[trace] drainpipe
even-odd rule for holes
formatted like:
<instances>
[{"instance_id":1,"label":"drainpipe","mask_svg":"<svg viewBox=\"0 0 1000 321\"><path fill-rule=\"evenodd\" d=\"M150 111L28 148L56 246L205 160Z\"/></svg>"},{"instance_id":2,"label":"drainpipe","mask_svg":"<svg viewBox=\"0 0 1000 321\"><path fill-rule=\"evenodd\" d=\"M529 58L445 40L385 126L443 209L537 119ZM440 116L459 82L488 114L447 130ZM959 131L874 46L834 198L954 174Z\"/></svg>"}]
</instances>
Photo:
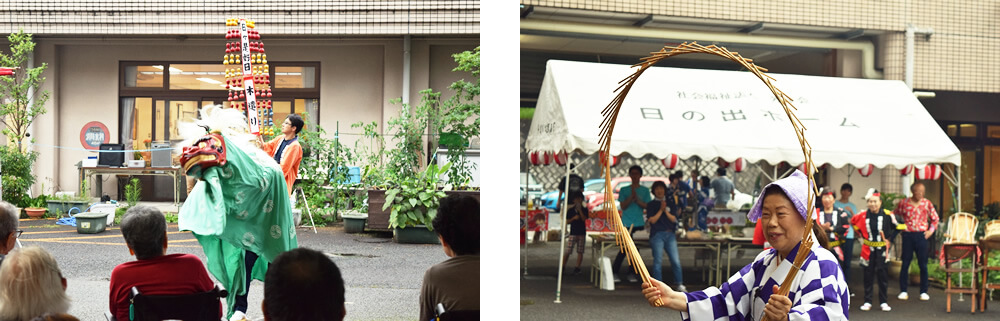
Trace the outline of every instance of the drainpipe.
<instances>
[{"instance_id":1,"label":"drainpipe","mask_svg":"<svg viewBox=\"0 0 1000 321\"><path fill-rule=\"evenodd\" d=\"M411 35L404 35L403 42L403 63L402 104L409 104L410 100L410 83L411 61Z\"/></svg>"},{"instance_id":2,"label":"drainpipe","mask_svg":"<svg viewBox=\"0 0 1000 321\"><path fill-rule=\"evenodd\" d=\"M915 38L917 34L923 35L929 40L930 36L934 34L933 28L918 28L908 23L905 29L905 70L904 81L911 90L913 89L915 62Z\"/></svg>"},{"instance_id":3,"label":"drainpipe","mask_svg":"<svg viewBox=\"0 0 1000 321\"><path fill-rule=\"evenodd\" d=\"M862 52L862 74L864 78L875 79L883 79L883 73L875 69L875 45L868 41L854 41L835 39L823 39L758 35L731 33L678 30L644 28L629 26L623 26L601 25L531 19L522 19L520 23L521 34L548 35L595 35L602 39L609 37L625 39L648 39L655 42L661 43L665 41L699 41L710 43L767 45L797 48L808 48L858 50Z\"/></svg>"},{"instance_id":4,"label":"drainpipe","mask_svg":"<svg viewBox=\"0 0 1000 321\"><path fill-rule=\"evenodd\" d=\"M915 37L919 34L924 36L928 39L935 31L931 28L918 28L911 24L906 25L904 37L905 54L904 75L904 82L912 92L914 85L915 55ZM904 195L908 194L908 187L915 180L915 170L908 175L904 176L901 182L901 189ZM915 92L918 98L922 96L926 97L928 93L919 92ZM929 93L931 97L933 97L933 93Z\"/></svg>"}]
</instances>

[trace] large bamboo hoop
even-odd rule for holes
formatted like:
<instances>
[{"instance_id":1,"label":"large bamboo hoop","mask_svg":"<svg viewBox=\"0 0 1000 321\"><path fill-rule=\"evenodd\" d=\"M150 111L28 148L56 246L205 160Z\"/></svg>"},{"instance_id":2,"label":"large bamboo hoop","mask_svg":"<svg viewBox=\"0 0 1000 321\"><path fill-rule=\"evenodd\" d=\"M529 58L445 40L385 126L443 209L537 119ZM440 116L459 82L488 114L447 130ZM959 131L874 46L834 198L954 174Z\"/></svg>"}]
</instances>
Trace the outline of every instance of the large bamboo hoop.
<instances>
[{"instance_id":1,"label":"large bamboo hoop","mask_svg":"<svg viewBox=\"0 0 1000 321\"><path fill-rule=\"evenodd\" d=\"M703 46L693 42L686 42L676 46L666 46L657 52L653 52L631 67L640 67L634 73L619 82L619 87L615 90L618 94L602 111L604 118L600 126L600 142L602 155L611 155L610 147L617 117L625 98L638 78L648 69L663 59L684 54L702 53L720 56L741 64L744 68L758 77L769 89L783 108L790 121L796 136L801 146L808 174L816 169L811 156L812 147L805 138L805 127L795 114L796 109L792 103L793 99L773 85L775 79L766 74L767 69L756 65L751 59L742 57L737 53L715 45ZM628 259L637 273L641 275L644 282L649 282L649 274L628 232L621 222L619 210L614 202L610 166L604 161L603 171L605 179L605 200L604 207L618 215L609 215L612 227L616 232L616 241L622 251L626 253ZM791 287L791 283L805 259L808 257L813 241L811 234L813 219L812 215L807 215L806 228L794 264L796 268L791 270L782 283L778 294L787 295ZM813 212L817 192L813 176L807 174L809 187L807 214ZM656 301L657 307L663 303Z\"/></svg>"}]
</instances>

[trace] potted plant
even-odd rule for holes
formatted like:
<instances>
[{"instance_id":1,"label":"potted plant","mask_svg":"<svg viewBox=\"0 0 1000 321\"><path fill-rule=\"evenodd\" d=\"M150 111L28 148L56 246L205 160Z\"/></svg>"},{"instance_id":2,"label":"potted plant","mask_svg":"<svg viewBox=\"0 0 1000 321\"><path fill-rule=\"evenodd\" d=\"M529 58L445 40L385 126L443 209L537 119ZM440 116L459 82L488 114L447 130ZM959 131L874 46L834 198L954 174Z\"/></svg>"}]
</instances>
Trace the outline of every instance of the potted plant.
<instances>
[{"instance_id":1,"label":"potted plant","mask_svg":"<svg viewBox=\"0 0 1000 321\"><path fill-rule=\"evenodd\" d=\"M431 223L436 214L440 199L446 196L443 189L439 189L440 175L450 169L450 162L439 168L436 164L430 164L416 176L404 178L394 187L386 191L386 202L383 206L384 209L392 207L389 222L390 228L394 228L394 239L400 243L414 243L437 244L438 240L432 228Z\"/></svg>"},{"instance_id":2,"label":"potted plant","mask_svg":"<svg viewBox=\"0 0 1000 321\"><path fill-rule=\"evenodd\" d=\"M342 214L344 221L345 232L350 233L360 233L364 231L368 217L367 192L360 190L356 192L352 191L350 194L350 203L351 207ZM363 194L366 197L362 197Z\"/></svg>"},{"instance_id":3,"label":"potted plant","mask_svg":"<svg viewBox=\"0 0 1000 321\"><path fill-rule=\"evenodd\" d=\"M358 160L362 162L361 171L361 185L367 188L364 206L367 210L365 217L365 222L367 229L379 231L389 231L389 211L383 210L385 202L385 192L386 170L383 155L385 144L383 136L379 133L377 121L368 123L358 122L351 125L352 128L361 128L363 132L363 139L356 140L354 149ZM356 215L352 220L356 223L361 217ZM345 228L347 223L345 215Z\"/></svg>"},{"instance_id":4,"label":"potted plant","mask_svg":"<svg viewBox=\"0 0 1000 321\"><path fill-rule=\"evenodd\" d=\"M48 210L54 214L60 215L64 213L68 213L71 209L75 207L81 212L86 211L90 204L90 187L87 180L85 178L81 183L80 188L81 194L79 195L63 194L57 193L56 196L47 200Z\"/></svg>"},{"instance_id":5,"label":"potted plant","mask_svg":"<svg viewBox=\"0 0 1000 321\"><path fill-rule=\"evenodd\" d=\"M28 206L25 210L27 214L30 218L42 218L45 214L47 210L46 205L46 195L39 195L38 197L31 199Z\"/></svg>"}]
</instances>

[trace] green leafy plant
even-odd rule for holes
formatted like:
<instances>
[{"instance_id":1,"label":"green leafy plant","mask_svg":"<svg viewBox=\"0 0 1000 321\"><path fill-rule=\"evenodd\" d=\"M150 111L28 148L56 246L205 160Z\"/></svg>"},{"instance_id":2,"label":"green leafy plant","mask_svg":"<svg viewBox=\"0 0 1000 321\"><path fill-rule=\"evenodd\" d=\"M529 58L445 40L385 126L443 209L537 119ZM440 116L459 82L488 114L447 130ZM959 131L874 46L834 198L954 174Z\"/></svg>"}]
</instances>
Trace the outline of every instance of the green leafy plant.
<instances>
[{"instance_id":1,"label":"green leafy plant","mask_svg":"<svg viewBox=\"0 0 1000 321\"><path fill-rule=\"evenodd\" d=\"M28 205L29 208L46 208L47 201L47 197L44 195L39 195L38 197L32 198Z\"/></svg>"},{"instance_id":2,"label":"green leafy plant","mask_svg":"<svg viewBox=\"0 0 1000 321\"><path fill-rule=\"evenodd\" d=\"M141 185L139 179L135 178L132 178L125 188L125 196L127 207L131 207L135 206L138 202L141 194Z\"/></svg>"},{"instance_id":3,"label":"green leafy plant","mask_svg":"<svg viewBox=\"0 0 1000 321\"><path fill-rule=\"evenodd\" d=\"M2 199L19 207L27 207L31 199L28 195L28 190L35 182L35 177L32 173L32 166L38 156L38 152L33 152L23 153L13 146L0 146L0 161L2 168L0 171L0 183L2 187Z\"/></svg>"},{"instance_id":4,"label":"green leafy plant","mask_svg":"<svg viewBox=\"0 0 1000 321\"><path fill-rule=\"evenodd\" d=\"M337 214L351 206L355 201L353 193L340 193L343 187L355 187L347 183L349 179L349 165L356 163L356 155L352 149L340 143L339 139L330 139L322 136L327 133L323 128L308 121L309 117L303 116L307 123L299 134L299 138L304 150L309 150L309 157L303 157L301 164L302 180L300 184L308 202L312 207L306 212L304 202L298 202L298 207L307 215L311 213L315 224L324 224L337 220Z\"/></svg>"},{"instance_id":5,"label":"green leafy plant","mask_svg":"<svg viewBox=\"0 0 1000 321\"><path fill-rule=\"evenodd\" d=\"M173 212L168 212L164 213L165 220L169 223L177 223L178 221L178 214Z\"/></svg>"},{"instance_id":6,"label":"green leafy plant","mask_svg":"<svg viewBox=\"0 0 1000 321\"><path fill-rule=\"evenodd\" d=\"M448 172L448 184L461 189L472 181L472 171L477 166L466 159L465 154L469 146L468 139L480 136L480 104L479 100L480 88L480 47L476 47L473 51L466 51L452 55L458 65L453 71L470 72L473 78L472 82L464 79L453 82L448 88L454 91L454 96L443 102L442 107L435 116L439 116L434 126L443 133L439 143L447 147L446 160L453 165Z\"/></svg>"},{"instance_id":7,"label":"green leafy plant","mask_svg":"<svg viewBox=\"0 0 1000 321\"><path fill-rule=\"evenodd\" d=\"M385 171L383 159L383 152L385 145L385 140L378 130L378 123L373 121L369 123L359 122L351 124L351 128L361 128L363 131L363 139L356 140L354 150L356 153L357 160L363 162L361 169L361 180L363 185L370 188L379 188L384 186L385 182Z\"/></svg>"},{"instance_id":8,"label":"green leafy plant","mask_svg":"<svg viewBox=\"0 0 1000 321\"><path fill-rule=\"evenodd\" d=\"M24 153L24 145L29 127L36 117L46 113L44 106L50 96L49 91L38 91L45 78L40 75L47 69L47 63L42 63L39 67L28 68L28 59L33 56L35 45L32 39L32 35L20 30L16 33L10 34L7 38L10 45L10 54L0 53L0 66L18 68L13 76L5 77L0 77L0 106L0 121L4 125L1 133L16 145L16 150Z\"/></svg>"},{"instance_id":9,"label":"green leafy plant","mask_svg":"<svg viewBox=\"0 0 1000 321\"><path fill-rule=\"evenodd\" d=\"M429 89L420 91L421 97L420 102L415 105L403 103L399 115L388 121L388 130L393 133L392 140L396 147L389 152L389 159L386 164L387 184L392 185L397 185L401 182L413 178L421 170L425 153L423 149L423 137L428 127L428 123L436 114L435 107L439 104L440 93ZM394 104L399 103L401 99L394 99L389 102Z\"/></svg>"},{"instance_id":10,"label":"green leafy plant","mask_svg":"<svg viewBox=\"0 0 1000 321\"><path fill-rule=\"evenodd\" d=\"M432 231L431 222L436 215L440 198L446 197L444 191L439 189L440 175L448 171L451 164L447 163L439 168L436 164L432 164L415 176L403 178L397 186L386 191L385 203L383 209L392 208L389 220L389 228L403 228L422 224Z\"/></svg>"}]
</instances>

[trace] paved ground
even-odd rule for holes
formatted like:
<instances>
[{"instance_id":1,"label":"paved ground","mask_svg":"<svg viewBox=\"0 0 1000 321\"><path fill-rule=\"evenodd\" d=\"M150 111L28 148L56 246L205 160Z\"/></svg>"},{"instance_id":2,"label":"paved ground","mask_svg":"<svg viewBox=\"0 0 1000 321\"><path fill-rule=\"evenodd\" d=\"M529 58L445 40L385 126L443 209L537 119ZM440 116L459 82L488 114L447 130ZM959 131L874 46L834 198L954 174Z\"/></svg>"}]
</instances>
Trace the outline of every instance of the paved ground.
<instances>
[{"instance_id":1,"label":"paved ground","mask_svg":"<svg viewBox=\"0 0 1000 321\"><path fill-rule=\"evenodd\" d=\"M315 235L311 229L298 229L299 246L322 250L331 257L341 270L346 282L347 320L414 320L419 315L418 297L424 271L430 266L447 258L439 245L414 245L393 243L389 234L346 234L340 226L319 228ZM55 225L53 220L21 220L24 232L20 239L24 246L41 246L53 254L68 282L67 292L73 302L70 313L82 320L104 320L104 313L108 308L109 277L114 265L134 259L129 254L117 225L100 234L77 234L75 227ZM168 224L168 253L189 253L205 259L202 249L189 232L178 232L176 224ZM262 298L262 283L253 282L249 297L250 315L256 319L261 320L259 309ZM168 212L172 206L154 203Z\"/></svg>"},{"instance_id":2,"label":"paved ground","mask_svg":"<svg viewBox=\"0 0 1000 321\"><path fill-rule=\"evenodd\" d=\"M525 259L523 246L520 254L520 320L580 320L657 319L680 320L679 313L667 309L650 307L642 295L639 283L617 283L615 291L599 290L589 283L590 245L589 239L583 262L583 273L576 275L565 274L562 282L561 303L555 304L559 249L559 243L553 242L527 246L527 276L524 269ZM862 303L863 287L861 270L856 264L849 285L857 294L851 300L850 320L937 320L947 318L955 318L961 320L1000 320L1000 302L995 301L987 305L992 308L983 313L970 313L970 297L966 295L964 301L958 302L958 295L953 295L951 313L945 312L945 296L942 289L932 287L929 292L931 301L919 301L912 285L909 301L902 301L895 299L899 292L898 282L890 278L889 295L889 304L894 309L890 312L874 311L863 312L858 309ZM680 254L684 270L685 282L689 290L697 290L705 287L705 282L700 280L700 271L689 265L695 254L693 250L686 253L682 250ZM643 261L650 265L652 261L651 253L647 249L643 251ZM612 253L617 249L612 247L606 254L613 260ZM734 261L733 265L743 267L752 257L740 264ZM576 253L570 259L570 266L575 266ZM669 269L669 264L665 262L665 274ZM746 253L751 256L757 253Z\"/></svg>"}]
</instances>

